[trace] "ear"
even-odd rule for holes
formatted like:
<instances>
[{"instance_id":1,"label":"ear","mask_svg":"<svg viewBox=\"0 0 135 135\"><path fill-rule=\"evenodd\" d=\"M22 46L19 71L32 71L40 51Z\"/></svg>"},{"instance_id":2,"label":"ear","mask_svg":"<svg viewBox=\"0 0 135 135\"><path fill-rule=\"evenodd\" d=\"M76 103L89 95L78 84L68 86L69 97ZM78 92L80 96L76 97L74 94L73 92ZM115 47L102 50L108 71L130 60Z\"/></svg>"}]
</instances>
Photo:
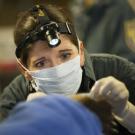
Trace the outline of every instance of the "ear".
<instances>
[{"instance_id":1,"label":"ear","mask_svg":"<svg viewBox=\"0 0 135 135\"><path fill-rule=\"evenodd\" d=\"M80 61L80 65L83 66L84 64L85 59L84 54L84 46L82 41L79 41L79 49Z\"/></svg>"},{"instance_id":2,"label":"ear","mask_svg":"<svg viewBox=\"0 0 135 135\"><path fill-rule=\"evenodd\" d=\"M17 64L18 68L22 75L24 75L24 77L28 80L32 80L32 78L30 74L29 74L27 69L26 69L22 63L23 62L19 59L17 59Z\"/></svg>"}]
</instances>

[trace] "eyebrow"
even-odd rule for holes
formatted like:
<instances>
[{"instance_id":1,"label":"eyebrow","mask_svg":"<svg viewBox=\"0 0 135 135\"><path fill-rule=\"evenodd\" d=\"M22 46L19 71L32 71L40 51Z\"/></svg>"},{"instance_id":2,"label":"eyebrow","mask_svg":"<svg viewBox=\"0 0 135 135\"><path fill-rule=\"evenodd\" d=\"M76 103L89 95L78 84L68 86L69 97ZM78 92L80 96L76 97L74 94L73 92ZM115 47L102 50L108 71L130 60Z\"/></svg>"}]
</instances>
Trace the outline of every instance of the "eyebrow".
<instances>
[{"instance_id":1,"label":"eyebrow","mask_svg":"<svg viewBox=\"0 0 135 135\"><path fill-rule=\"evenodd\" d=\"M42 60L45 60L45 57L40 57L42 58L38 58L38 59L33 61L33 63L35 63Z\"/></svg>"},{"instance_id":2,"label":"eyebrow","mask_svg":"<svg viewBox=\"0 0 135 135\"><path fill-rule=\"evenodd\" d=\"M60 54L61 52L70 51L74 51L71 49L62 49L64 50L59 50Z\"/></svg>"}]
</instances>

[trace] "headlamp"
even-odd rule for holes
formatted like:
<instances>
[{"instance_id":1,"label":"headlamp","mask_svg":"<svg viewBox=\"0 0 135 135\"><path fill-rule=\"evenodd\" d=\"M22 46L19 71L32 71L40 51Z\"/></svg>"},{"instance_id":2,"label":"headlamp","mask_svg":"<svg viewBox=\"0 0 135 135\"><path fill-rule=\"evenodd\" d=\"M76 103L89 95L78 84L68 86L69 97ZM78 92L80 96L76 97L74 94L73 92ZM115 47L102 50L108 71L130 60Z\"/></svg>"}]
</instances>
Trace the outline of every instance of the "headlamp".
<instances>
[{"instance_id":1,"label":"headlamp","mask_svg":"<svg viewBox=\"0 0 135 135\"><path fill-rule=\"evenodd\" d=\"M44 15L44 13L41 13L41 8L43 11L43 7L37 6L36 7L36 8L34 6L34 10L35 12L35 8L37 12L39 9L39 15L37 19L38 19L39 23L36 28L32 31L31 31L23 38L21 42L16 49L16 54L17 58L20 58L21 53L22 49L26 48L29 44L39 40L44 40L48 42L49 47L55 47L59 45L61 41L60 42L59 34L69 34L74 33L73 28L72 30L72 26L71 24L67 22L63 23L57 23L50 20L49 17Z\"/></svg>"},{"instance_id":2,"label":"headlamp","mask_svg":"<svg viewBox=\"0 0 135 135\"><path fill-rule=\"evenodd\" d=\"M53 22L49 24L41 27L40 30L44 32L43 33L47 41L49 46L51 47L55 47L59 45L60 44L59 33L59 25L56 23Z\"/></svg>"},{"instance_id":3,"label":"headlamp","mask_svg":"<svg viewBox=\"0 0 135 135\"><path fill-rule=\"evenodd\" d=\"M54 47L58 45L59 45L60 41L60 40L57 33L54 31L47 31L46 33L46 37L48 41L48 45L49 43L50 47Z\"/></svg>"}]
</instances>

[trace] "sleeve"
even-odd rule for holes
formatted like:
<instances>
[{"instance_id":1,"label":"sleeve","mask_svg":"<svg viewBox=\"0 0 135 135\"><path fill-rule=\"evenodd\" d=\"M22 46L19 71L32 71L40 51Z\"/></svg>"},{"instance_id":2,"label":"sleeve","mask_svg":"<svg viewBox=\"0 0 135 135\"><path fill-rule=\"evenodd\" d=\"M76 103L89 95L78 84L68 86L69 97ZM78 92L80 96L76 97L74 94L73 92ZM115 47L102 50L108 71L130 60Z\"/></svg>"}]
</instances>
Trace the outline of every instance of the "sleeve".
<instances>
[{"instance_id":1,"label":"sleeve","mask_svg":"<svg viewBox=\"0 0 135 135\"><path fill-rule=\"evenodd\" d=\"M28 90L28 83L23 76L20 75L14 79L3 91L3 92L0 96L0 121L1 121L6 117L7 117L8 114L10 110L14 109L13 108L17 103L22 101L26 99L29 91Z\"/></svg>"},{"instance_id":2,"label":"sleeve","mask_svg":"<svg viewBox=\"0 0 135 135\"><path fill-rule=\"evenodd\" d=\"M135 107L132 103L128 102L127 105L126 109L123 115L119 117L115 115L114 116L118 122L129 130L129 132L134 133L135 133L135 123L134 125L135 121Z\"/></svg>"}]
</instances>

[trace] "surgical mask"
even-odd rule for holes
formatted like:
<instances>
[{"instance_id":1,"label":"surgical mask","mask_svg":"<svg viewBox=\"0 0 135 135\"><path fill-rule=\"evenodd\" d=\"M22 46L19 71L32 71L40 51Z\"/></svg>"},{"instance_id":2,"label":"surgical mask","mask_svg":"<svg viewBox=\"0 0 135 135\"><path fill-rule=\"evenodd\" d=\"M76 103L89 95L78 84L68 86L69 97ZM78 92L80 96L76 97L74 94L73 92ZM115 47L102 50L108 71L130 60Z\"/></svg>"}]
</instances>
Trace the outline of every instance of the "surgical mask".
<instances>
[{"instance_id":1,"label":"surgical mask","mask_svg":"<svg viewBox=\"0 0 135 135\"><path fill-rule=\"evenodd\" d=\"M32 79L33 77L32 84L33 88L37 91L41 91L46 93L47 94L56 94L71 95L77 93L78 90L80 86L82 79L82 70L80 66L80 57L79 55L77 56L71 60L68 61L57 66L49 68L36 71L28 71L30 75L31 73Z\"/></svg>"}]
</instances>

